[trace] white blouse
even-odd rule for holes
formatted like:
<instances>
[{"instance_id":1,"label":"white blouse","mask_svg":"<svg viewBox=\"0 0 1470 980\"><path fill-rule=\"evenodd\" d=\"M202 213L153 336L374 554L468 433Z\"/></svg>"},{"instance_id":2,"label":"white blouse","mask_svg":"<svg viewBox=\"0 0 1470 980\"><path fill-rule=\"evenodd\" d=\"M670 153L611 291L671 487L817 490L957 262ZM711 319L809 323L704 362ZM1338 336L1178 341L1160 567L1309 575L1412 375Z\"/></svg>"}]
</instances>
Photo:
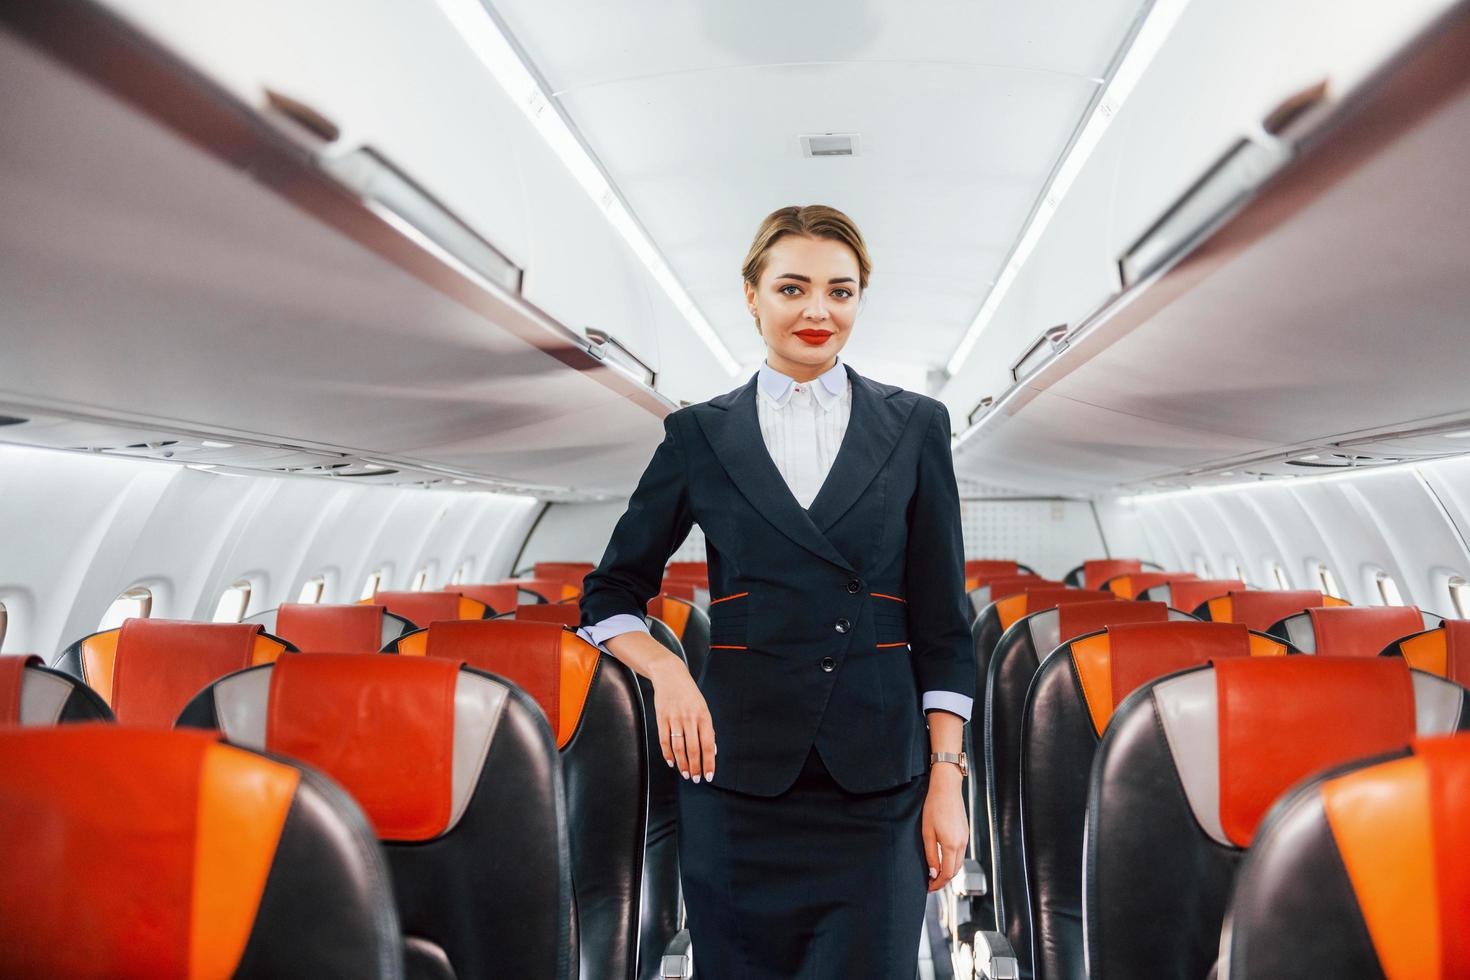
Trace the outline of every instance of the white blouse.
<instances>
[{"instance_id":1,"label":"white blouse","mask_svg":"<svg viewBox=\"0 0 1470 980\"><path fill-rule=\"evenodd\" d=\"M761 362L757 380L757 415L766 449L791 492L803 508L810 507L835 460L851 416L851 384L840 358L831 369L809 382L798 382ZM606 651L605 641L624 632L649 629L641 618L630 614L617 614L577 631L583 638ZM939 709L949 711L969 720L974 698L958 692L930 691L923 693L922 710Z\"/></svg>"}]
</instances>

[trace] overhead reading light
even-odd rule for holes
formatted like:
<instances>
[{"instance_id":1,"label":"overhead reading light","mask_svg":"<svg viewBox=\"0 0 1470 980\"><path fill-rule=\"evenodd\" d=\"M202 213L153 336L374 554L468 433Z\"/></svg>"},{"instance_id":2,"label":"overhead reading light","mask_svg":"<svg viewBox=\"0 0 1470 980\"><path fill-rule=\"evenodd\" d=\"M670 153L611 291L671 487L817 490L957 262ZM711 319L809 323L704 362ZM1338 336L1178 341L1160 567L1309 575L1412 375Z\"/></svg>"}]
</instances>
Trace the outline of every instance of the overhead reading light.
<instances>
[{"instance_id":1,"label":"overhead reading light","mask_svg":"<svg viewBox=\"0 0 1470 980\"><path fill-rule=\"evenodd\" d=\"M979 418L980 418L990 410L994 403L994 396L984 396L976 405L967 416L967 425L974 425Z\"/></svg>"},{"instance_id":2,"label":"overhead reading light","mask_svg":"<svg viewBox=\"0 0 1470 980\"><path fill-rule=\"evenodd\" d=\"M542 86L541 82L493 13L479 0L436 0L439 8L603 214L610 225L619 234L719 363L733 376L740 366L728 350L662 257L658 249Z\"/></svg>"},{"instance_id":3,"label":"overhead reading light","mask_svg":"<svg viewBox=\"0 0 1470 980\"><path fill-rule=\"evenodd\" d=\"M957 375L983 331L993 318L1023 265L1028 259L1067 193L1106 131L1187 6L1188 0L1155 0L1104 88L1095 100L1091 112L1053 173L1024 230L976 315L945 366L951 375Z\"/></svg>"}]
</instances>

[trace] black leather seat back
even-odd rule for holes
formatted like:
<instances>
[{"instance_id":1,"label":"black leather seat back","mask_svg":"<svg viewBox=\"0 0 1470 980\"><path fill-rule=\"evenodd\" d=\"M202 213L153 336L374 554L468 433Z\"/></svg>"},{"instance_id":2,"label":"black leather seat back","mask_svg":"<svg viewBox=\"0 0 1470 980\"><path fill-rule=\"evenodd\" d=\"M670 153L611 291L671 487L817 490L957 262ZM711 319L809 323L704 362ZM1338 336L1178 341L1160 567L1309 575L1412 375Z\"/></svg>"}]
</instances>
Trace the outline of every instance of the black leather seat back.
<instances>
[{"instance_id":1,"label":"black leather seat back","mask_svg":"<svg viewBox=\"0 0 1470 980\"><path fill-rule=\"evenodd\" d=\"M654 689L646 678L637 675L636 679L645 708L644 717L645 744L649 765L647 830L640 904L641 914L638 973L640 980L655 980L659 977L663 952L681 927L681 898L678 853L677 800L679 773L664 763L653 705ZM685 660L686 652L671 626L652 614L655 603L651 603L647 622L651 635L674 654ZM688 624L694 622L693 613L704 617L706 650L708 642L708 620L701 610L685 600L664 596L659 612L689 610Z\"/></svg>"},{"instance_id":2,"label":"black leather seat back","mask_svg":"<svg viewBox=\"0 0 1470 980\"><path fill-rule=\"evenodd\" d=\"M217 730L232 744L286 754L326 771L362 804L388 856L399 915L409 945L410 973L431 975L576 977L577 965L566 801L559 756L543 712L526 693L506 680L448 660L360 654L296 654L287 660L229 675L202 691L180 716L179 725Z\"/></svg>"},{"instance_id":3,"label":"black leather seat back","mask_svg":"<svg viewBox=\"0 0 1470 980\"><path fill-rule=\"evenodd\" d=\"M382 607L380 628L375 647L371 650L365 648L355 649L343 644L317 646L310 644L304 646L291 636L277 633L281 609L277 607L245 618L243 622L260 624L266 633L279 636L303 652L350 652L365 653L380 650L398 637L414 629L416 625L403 617L395 614ZM321 610L329 613L338 609L357 610L362 608L364 604L353 604L345 606L333 606L318 604L314 606L298 606L295 611L296 615L310 615L313 610Z\"/></svg>"},{"instance_id":4,"label":"black leather seat back","mask_svg":"<svg viewBox=\"0 0 1470 980\"><path fill-rule=\"evenodd\" d=\"M1470 843L1470 736L1420 740L1408 750L1350 763L1303 783L1284 797L1263 824L1242 865L1221 941L1220 978L1270 977L1274 980L1317 980L1324 977L1450 977L1470 974L1470 944L1463 938L1469 892L1464 874Z\"/></svg>"},{"instance_id":5,"label":"black leather seat back","mask_svg":"<svg viewBox=\"0 0 1470 980\"><path fill-rule=\"evenodd\" d=\"M113 721L114 717L106 702L95 692L76 677L44 667L40 658L33 655L6 655L0 658L0 730L10 727L36 727L76 722Z\"/></svg>"},{"instance_id":6,"label":"black leather seat back","mask_svg":"<svg viewBox=\"0 0 1470 980\"><path fill-rule=\"evenodd\" d=\"M1267 632L1284 640L1302 653L1367 657L1377 656L1396 641L1419 632L1439 628L1444 622L1443 618L1411 606L1385 606L1363 607L1338 606L1334 607L1315 607L1294 613L1272 624Z\"/></svg>"},{"instance_id":7,"label":"black leather seat back","mask_svg":"<svg viewBox=\"0 0 1470 980\"><path fill-rule=\"evenodd\" d=\"M1026 971L1030 964L1030 914L1027 902L1020 821L1020 775L1022 719L1026 696L1040 664L1062 643L1113 625L1144 622L1187 621L1191 618L1160 603L1139 603L1102 600L1061 606L1030 613L1009 627L997 645L984 683L983 753L977 763L983 771L983 797L972 798L972 811L987 815L990 837L977 839L975 846L990 857L992 890L995 897L996 925L988 926L1006 934Z\"/></svg>"},{"instance_id":8,"label":"black leather seat back","mask_svg":"<svg viewBox=\"0 0 1470 980\"><path fill-rule=\"evenodd\" d=\"M1022 715L1019 783L1022 844L1032 935L1030 946L1034 976L1041 978L1069 978L1082 975L1082 834L1092 759L1117 704L1140 685L1161 675L1216 658L1285 655L1285 646L1233 624L1166 622L1119 625L1066 642L1040 664L1028 693Z\"/></svg>"},{"instance_id":9,"label":"black leather seat back","mask_svg":"<svg viewBox=\"0 0 1470 980\"><path fill-rule=\"evenodd\" d=\"M394 645L400 656L449 657L504 677L528 691L551 722L564 777L583 975L633 980L637 973L641 913L640 898L647 833L650 778L643 700L634 672L613 657L604 655L566 626L517 619L442 622L403 637Z\"/></svg>"},{"instance_id":10,"label":"black leather seat back","mask_svg":"<svg viewBox=\"0 0 1470 980\"><path fill-rule=\"evenodd\" d=\"M9 977L222 976L257 978L296 976L403 978L404 949L383 855L360 809L332 781L287 760L220 743L209 734L110 725L67 725L0 730L0 975Z\"/></svg>"},{"instance_id":11,"label":"black leather seat back","mask_svg":"<svg viewBox=\"0 0 1470 980\"><path fill-rule=\"evenodd\" d=\"M1092 771L1085 837L1086 964L1092 978L1205 976L1216 962L1226 905L1242 857L1269 807L1295 782L1348 760L1399 749L1418 735L1448 733L1465 726L1465 689L1387 658L1291 657L1222 660L1150 683L1120 706L1100 746Z\"/></svg>"}]
</instances>

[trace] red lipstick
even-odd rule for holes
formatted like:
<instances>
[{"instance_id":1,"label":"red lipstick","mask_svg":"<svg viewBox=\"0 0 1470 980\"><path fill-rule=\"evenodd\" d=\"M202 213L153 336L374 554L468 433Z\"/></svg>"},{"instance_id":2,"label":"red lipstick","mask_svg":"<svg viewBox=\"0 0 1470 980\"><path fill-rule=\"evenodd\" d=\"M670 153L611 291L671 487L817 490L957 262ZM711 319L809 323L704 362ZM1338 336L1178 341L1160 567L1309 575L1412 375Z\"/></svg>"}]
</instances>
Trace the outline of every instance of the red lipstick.
<instances>
[{"instance_id":1,"label":"red lipstick","mask_svg":"<svg viewBox=\"0 0 1470 980\"><path fill-rule=\"evenodd\" d=\"M794 332L794 335L800 338L809 345L818 346L824 343L832 336L832 332L828 331L812 329L805 329L803 330Z\"/></svg>"}]
</instances>

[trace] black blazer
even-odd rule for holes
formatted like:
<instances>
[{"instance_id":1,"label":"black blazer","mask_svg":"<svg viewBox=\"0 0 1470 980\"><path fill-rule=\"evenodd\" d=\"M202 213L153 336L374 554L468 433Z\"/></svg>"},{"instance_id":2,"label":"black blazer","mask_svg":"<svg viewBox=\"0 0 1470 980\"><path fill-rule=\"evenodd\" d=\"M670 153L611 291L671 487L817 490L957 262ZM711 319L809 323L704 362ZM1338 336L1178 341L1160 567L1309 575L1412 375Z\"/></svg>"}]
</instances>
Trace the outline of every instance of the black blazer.
<instances>
[{"instance_id":1,"label":"black blazer","mask_svg":"<svg viewBox=\"0 0 1470 980\"><path fill-rule=\"evenodd\" d=\"M661 584L665 564L696 522L705 534L711 592L710 658L698 682L710 710L719 753L713 785L762 796L776 796L793 784L814 742L833 779L850 792L890 788L926 772L929 746L920 700L922 690L972 692L977 689L964 580L959 498L953 469L948 412L938 400L864 378L847 366L853 395L849 425L829 474L809 510L799 506L765 447L757 420L757 379L714 399L675 411L664 419L666 433L618 522L598 568L584 579L580 621L585 627L620 612L642 616Z\"/></svg>"}]
</instances>

